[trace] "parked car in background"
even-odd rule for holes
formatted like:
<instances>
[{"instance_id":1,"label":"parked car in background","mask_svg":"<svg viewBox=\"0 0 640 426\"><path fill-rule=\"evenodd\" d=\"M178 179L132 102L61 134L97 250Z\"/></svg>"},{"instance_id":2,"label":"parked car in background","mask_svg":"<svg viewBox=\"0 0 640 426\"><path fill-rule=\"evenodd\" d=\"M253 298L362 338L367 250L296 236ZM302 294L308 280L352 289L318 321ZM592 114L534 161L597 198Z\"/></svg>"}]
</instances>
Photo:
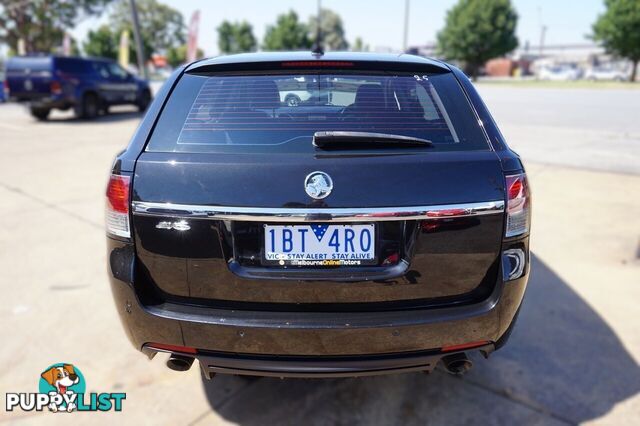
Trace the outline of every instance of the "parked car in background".
<instances>
[{"instance_id":1,"label":"parked car in background","mask_svg":"<svg viewBox=\"0 0 640 426\"><path fill-rule=\"evenodd\" d=\"M332 90L328 89L325 84L321 82L314 76L301 76L294 79L286 79L286 78L275 80L278 87L281 102L285 105L291 107L302 105L314 105L351 104L355 99L357 85L347 81L342 81L338 78L334 78Z\"/></svg>"},{"instance_id":2,"label":"parked car in background","mask_svg":"<svg viewBox=\"0 0 640 426\"><path fill-rule=\"evenodd\" d=\"M115 105L130 104L137 106L140 111L145 111L152 98L151 91L147 82L130 74L115 62L108 59L52 56L17 56L7 60L5 83L9 100L24 103L28 106L32 115L39 120L46 120L52 109L68 110L72 108L78 118L92 119L100 113L107 113L110 107Z\"/></svg>"},{"instance_id":3,"label":"parked car in background","mask_svg":"<svg viewBox=\"0 0 640 426\"><path fill-rule=\"evenodd\" d=\"M7 91L6 85L6 81L4 77L4 73L2 72L0 72L0 80L2 83L2 88L0 88L0 102L4 102L6 100L6 96L5 92Z\"/></svg>"},{"instance_id":4,"label":"parked car in background","mask_svg":"<svg viewBox=\"0 0 640 426\"><path fill-rule=\"evenodd\" d=\"M581 76L581 70L577 67L566 65L559 65L557 66L547 66L541 67L538 71L537 77L541 80L556 81L570 81L579 79Z\"/></svg>"},{"instance_id":5,"label":"parked car in background","mask_svg":"<svg viewBox=\"0 0 640 426\"><path fill-rule=\"evenodd\" d=\"M312 90L308 91L290 91L280 92L280 98L282 103L287 106L292 107L301 106L299 105L320 104L330 105L336 102L342 102L345 96L349 97L352 103L355 98L355 92L341 92L325 90Z\"/></svg>"},{"instance_id":6,"label":"parked car in background","mask_svg":"<svg viewBox=\"0 0 640 426\"><path fill-rule=\"evenodd\" d=\"M585 71L584 78L593 81L625 81L629 79L629 73L619 69L611 67L593 67L589 68Z\"/></svg>"},{"instance_id":7,"label":"parked car in background","mask_svg":"<svg viewBox=\"0 0 640 426\"><path fill-rule=\"evenodd\" d=\"M106 220L108 272L117 310L133 346L151 357L160 352L169 353L168 367L184 372L197 359L207 379L218 373L272 376L354 376L410 371L431 371L440 361L450 373L462 374L471 367L468 351L479 351L487 355L505 344L515 323L528 280L531 201L525 171L519 158L507 145L475 88L461 70L440 61L408 55L338 52L321 55L304 52L244 54L199 61L177 70L160 90L126 150L116 156L108 183ZM323 92L331 102L304 102L294 106L283 104L283 93L294 89L303 77L314 84L304 87L311 92Z\"/></svg>"},{"instance_id":8,"label":"parked car in background","mask_svg":"<svg viewBox=\"0 0 640 426\"><path fill-rule=\"evenodd\" d=\"M308 91L304 90L296 90L292 91L286 91L280 92L280 101L284 104L288 106L294 107L299 105L303 102L308 100L311 97L312 93Z\"/></svg>"}]
</instances>

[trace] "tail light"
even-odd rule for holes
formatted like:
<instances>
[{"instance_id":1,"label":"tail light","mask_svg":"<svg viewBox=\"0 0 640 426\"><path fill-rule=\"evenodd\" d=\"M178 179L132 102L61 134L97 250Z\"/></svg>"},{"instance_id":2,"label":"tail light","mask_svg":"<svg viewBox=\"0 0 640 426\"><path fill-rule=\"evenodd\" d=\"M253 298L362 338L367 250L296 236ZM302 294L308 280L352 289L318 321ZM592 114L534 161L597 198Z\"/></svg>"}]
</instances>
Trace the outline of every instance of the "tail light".
<instances>
[{"instance_id":1,"label":"tail light","mask_svg":"<svg viewBox=\"0 0 640 426\"><path fill-rule=\"evenodd\" d=\"M106 193L107 197L106 214L106 228L108 233L113 235L130 238L129 210L130 176L115 175L111 174Z\"/></svg>"},{"instance_id":2,"label":"tail light","mask_svg":"<svg viewBox=\"0 0 640 426\"><path fill-rule=\"evenodd\" d=\"M10 95L9 90L9 85L8 80L5 79L3 82L3 88L4 94L6 99L8 99L9 95Z\"/></svg>"},{"instance_id":3,"label":"tail light","mask_svg":"<svg viewBox=\"0 0 640 426\"><path fill-rule=\"evenodd\" d=\"M50 92L55 95L63 94L62 93L62 86L60 82L58 81L52 81L50 84Z\"/></svg>"},{"instance_id":4,"label":"tail light","mask_svg":"<svg viewBox=\"0 0 640 426\"><path fill-rule=\"evenodd\" d=\"M507 200L507 222L506 226L505 237L512 237L524 234L528 232L530 227L530 208L531 200L529 186L525 173L506 176Z\"/></svg>"}]
</instances>

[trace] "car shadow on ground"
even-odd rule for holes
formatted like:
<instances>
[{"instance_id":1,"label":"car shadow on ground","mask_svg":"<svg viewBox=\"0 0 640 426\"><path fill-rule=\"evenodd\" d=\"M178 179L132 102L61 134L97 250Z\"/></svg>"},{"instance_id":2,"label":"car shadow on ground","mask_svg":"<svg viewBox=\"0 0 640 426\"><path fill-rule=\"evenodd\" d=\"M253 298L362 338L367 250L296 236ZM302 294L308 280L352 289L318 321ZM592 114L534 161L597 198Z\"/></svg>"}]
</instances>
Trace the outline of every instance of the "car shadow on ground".
<instances>
[{"instance_id":1,"label":"car shadow on ground","mask_svg":"<svg viewBox=\"0 0 640 426\"><path fill-rule=\"evenodd\" d=\"M117 107L110 109L109 113L99 115L93 119L82 119L76 118L72 111L54 111L46 121L38 123L49 124L71 124L80 123L84 124L99 123L108 123L136 119L138 120L142 118L143 114L133 107ZM33 122L38 122L35 118Z\"/></svg>"},{"instance_id":2,"label":"car shadow on ground","mask_svg":"<svg viewBox=\"0 0 640 426\"><path fill-rule=\"evenodd\" d=\"M486 360L474 355L474 369L463 378L453 377L439 369L429 376L421 373L410 373L368 378L316 380L256 378L217 376L211 381L203 380L205 393L213 410L220 416L232 422L246 425L261 424L448 424L487 423L492 424L579 423L605 415L614 405L640 392L640 367L627 352L616 334L596 312L544 263L532 255L532 274L518 323L507 346Z\"/></svg>"}]
</instances>

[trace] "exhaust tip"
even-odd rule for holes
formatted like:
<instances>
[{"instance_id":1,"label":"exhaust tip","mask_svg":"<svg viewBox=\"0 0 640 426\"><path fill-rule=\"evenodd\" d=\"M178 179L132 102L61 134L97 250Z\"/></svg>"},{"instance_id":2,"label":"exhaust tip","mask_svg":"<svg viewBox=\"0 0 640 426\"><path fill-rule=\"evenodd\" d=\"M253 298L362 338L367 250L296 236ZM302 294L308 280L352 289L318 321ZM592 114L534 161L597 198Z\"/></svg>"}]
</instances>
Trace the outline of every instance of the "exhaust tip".
<instances>
[{"instance_id":1,"label":"exhaust tip","mask_svg":"<svg viewBox=\"0 0 640 426\"><path fill-rule=\"evenodd\" d=\"M188 371L191 367L195 358L177 354L171 354L169 358L166 363L167 367L172 370L177 371Z\"/></svg>"},{"instance_id":2,"label":"exhaust tip","mask_svg":"<svg viewBox=\"0 0 640 426\"><path fill-rule=\"evenodd\" d=\"M442 358L442 361L446 370L451 374L460 376L464 374L471 369L473 365L472 361L468 359L465 353L458 353L456 354L448 355Z\"/></svg>"}]
</instances>

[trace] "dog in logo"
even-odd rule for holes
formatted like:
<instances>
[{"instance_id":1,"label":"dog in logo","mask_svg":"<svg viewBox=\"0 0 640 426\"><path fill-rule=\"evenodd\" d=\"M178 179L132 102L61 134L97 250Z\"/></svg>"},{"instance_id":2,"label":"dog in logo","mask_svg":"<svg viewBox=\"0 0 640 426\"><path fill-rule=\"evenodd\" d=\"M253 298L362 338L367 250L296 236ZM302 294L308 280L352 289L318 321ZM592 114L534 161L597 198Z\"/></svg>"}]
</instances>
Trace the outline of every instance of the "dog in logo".
<instances>
[{"instance_id":1,"label":"dog in logo","mask_svg":"<svg viewBox=\"0 0 640 426\"><path fill-rule=\"evenodd\" d=\"M63 395L68 392L74 392L68 389L69 387L79 383L79 378L74 369L73 365L69 364L64 364L60 367L53 367L41 374L41 377L51 385L56 388L57 393ZM67 412L71 412L77 408L75 403L69 403L66 409ZM49 409L54 412L58 412L58 406L54 403L49 404Z\"/></svg>"}]
</instances>

